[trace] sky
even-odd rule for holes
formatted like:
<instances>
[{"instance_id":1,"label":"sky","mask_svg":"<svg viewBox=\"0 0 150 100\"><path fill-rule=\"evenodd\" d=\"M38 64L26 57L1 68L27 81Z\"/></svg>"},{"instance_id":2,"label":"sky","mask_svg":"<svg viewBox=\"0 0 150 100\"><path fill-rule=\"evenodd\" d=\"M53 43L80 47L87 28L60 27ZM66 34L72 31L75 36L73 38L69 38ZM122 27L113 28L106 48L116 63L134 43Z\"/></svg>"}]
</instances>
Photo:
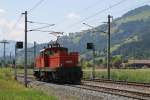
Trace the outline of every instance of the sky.
<instances>
[{"instance_id":1,"label":"sky","mask_svg":"<svg viewBox=\"0 0 150 100\"><path fill-rule=\"evenodd\" d=\"M82 24L84 23L88 23L88 24L93 26L97 26L102 24L102 22L106 22L108 14L112 15L115 18L120 17L127 12L131 10L144 5L148 5L150 4L150 0L43 0L36 8L35 5L41 0L0 0L0 40L5 39L7 40L24 41L24 15L20 14L27 10L28 12L28 21L40 22L41 23L55 24L55 25L41 30L45 31L49 31L64 32L64 36L65 35L71 32L79 32L83 30L89 29L90 28ZM52 35L49 34L49 32L38 32L34 31L32 32L28 32L28 42L32 43L35 41L38 43L44 43L56 39L56 37ZM28 30L29 30L45 26L45 24L34 24L28 23ZM113 7L112 6L118 3L121 3ZM112 9L108 9L106 8L111 8Z\"/></svg>"}]
</instances>

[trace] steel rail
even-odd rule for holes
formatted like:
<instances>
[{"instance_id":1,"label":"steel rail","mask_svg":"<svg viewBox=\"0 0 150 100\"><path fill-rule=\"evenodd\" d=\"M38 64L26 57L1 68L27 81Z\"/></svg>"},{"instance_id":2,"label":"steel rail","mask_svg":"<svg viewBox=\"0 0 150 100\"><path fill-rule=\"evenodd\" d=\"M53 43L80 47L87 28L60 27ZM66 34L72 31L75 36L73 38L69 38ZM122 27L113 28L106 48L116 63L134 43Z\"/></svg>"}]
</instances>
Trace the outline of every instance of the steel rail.
<instances>
[{"instance_id":1,"label":"steel rail","mask_svg":"<svg viewBox=\"0 0 150 100\"><path fill-rule=\"evenodd\" d=\"M93 91L104 93L115 95L116 95L129 98L141 100L149 100L150 98L150 94L146 93L137 92L125 90L110 88L104 87L91 85L85 84L81 84L83 85L68 85L76 88L84 89L88 90Z\"/></svg>"},{"instance_id":2,"label":"steel rail","mask_svg":"<svg viewBox=\"0 0 150 100\"><path fill-rule=\"evenodd\" d=\"M109 80L105 79L93 79L95 80L89 79L84 79L81 81L87 81L91 82L89 81L95 82L108 83L119 84L126 85L135 86L146 87L150 87L150 84L148 83L132 82L122 81Z\"/></svg>"}]
</instances>

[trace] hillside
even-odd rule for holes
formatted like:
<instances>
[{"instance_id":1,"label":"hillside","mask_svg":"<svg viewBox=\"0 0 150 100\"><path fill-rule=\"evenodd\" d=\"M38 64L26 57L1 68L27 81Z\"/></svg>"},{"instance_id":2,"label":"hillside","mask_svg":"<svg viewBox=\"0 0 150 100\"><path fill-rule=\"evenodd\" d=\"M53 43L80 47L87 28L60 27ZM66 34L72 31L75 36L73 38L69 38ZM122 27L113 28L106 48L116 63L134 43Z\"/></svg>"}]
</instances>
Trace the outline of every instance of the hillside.
<instances>
[{"instance_id":1,"label":"hillside","mask_svg":"<svg viewBox=\"0 0 150 100\"><path fill-rule=\"evenodd\" d=\"M119 18L116 19L112 22L111 27L111 46L112 54L114 55L123 54L126 56L140 58L141 55L145 55L147 56L144 58L148 58L150 55L147 55L149 53L150 49L149 45L148 44L150 43L149 36L150 28L149 30L150 24L150 6L146 5L141 7L140 7L130 11L125 14ZM69 34L69 36L65 36L61 38L61 43L65 46L66 46L72 50L76 50L80 52L80 53L84 53L87 51L86 48L86 43L89 42L94 42L98 51L102 51L106 46L107 40L106 35L101 34L97 32L95 33L92 32L92 30L87 30L82 32ZM99 30L107 31L107 25L101 25L97 27L95 28ZM137 53L135 55L134 57L133 53ZM130 52L131 50L129 49L132 49L132 52Z\"/></svg>"},{"instance_id":2,"label":"hillside","mask_svg":"<svg viewBox=\"0 0 150 100\"><path fill-rule=\"evenodd\" d=\"M121 43L117 43L121 45L112 53L115 54L122 54L126 56L126 57L140 59L148 59L150 56L150 46L149 48L150 38L149 34L150 30L149 28L150 26L150 6L146 6L148 5L141 7L131 11L122 16L117 22L122 24L121 25L119 28L121 31L121 29L125 31L123 32L120 38L123 39L123 40L119 42ZM126 36L123 35L126 34L131 34ZM124 38L125 37L127 38Z\"/></svg>"},{"instance_id":3,"label":"hillside","mask_svg":"<svg viewBox=\"0 0 150 100\"><path fill-rule=\"evenodd\" d=\"M150 34L149 36L150 28L150 6L146 5L141 7L140 7L130 11L118 18L114 19L111 25L111 49L112 55L119 55L121 54L125 56L123 57L134 58L144 58L146 59L150 57L150 45L149 47L150 41ZM97 53L97 57L101 56L102 53L105 48L106 50L107 42L107 35L97 32L93 32L93 30L92 29L88 30L85 30L81 32L71 33L67 36L62 36L59 40L59 41L63 46L68 47L70 51L79 51L82 57L87 57L89 56L89 52L86 48L86 43L91 42L92 42L95 44ZM95 27L96 29L104 31L107 31L107 25L105 24L103 25L102 25ZM38 51L46 44L40 44L42 45L38 45L38 47L37 51ZM30 53L30 59L34 58L32 57L33 53ZM32 50L33 50L33 48L29 48Z\"/></svg>"}]
</instances>

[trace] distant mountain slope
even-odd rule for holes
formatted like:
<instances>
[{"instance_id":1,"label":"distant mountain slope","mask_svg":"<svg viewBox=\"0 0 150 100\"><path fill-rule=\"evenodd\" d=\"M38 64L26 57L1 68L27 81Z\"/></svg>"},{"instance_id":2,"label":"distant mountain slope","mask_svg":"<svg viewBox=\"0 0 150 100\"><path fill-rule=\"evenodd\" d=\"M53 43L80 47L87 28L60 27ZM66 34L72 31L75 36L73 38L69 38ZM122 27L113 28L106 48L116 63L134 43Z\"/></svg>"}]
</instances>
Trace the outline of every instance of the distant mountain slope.
<instances>
[{"instance_id":1,"label":"distant mountain slope","mask_svg":"<svg viewBox=\"0 0 150 100\"><path fill-rule=\"evenodd\" d=\"M150 41L150 6L148 5L146 5L135 9L128 12L122 16L118 18L114 19L114 20L111 24L111 49L112 55L115 55L122 54L127 57L134 58L145 58L145 59L150 57L150 45L149 47ZM86 43L91 42L92 42L95 44L97 52L99 53L106 48L107 44L107 35L105 35L99 32L93 32L93 30L91 28L90 30L86 30L81 32L71 33L67 36L65 36L61 37L59 41L63 46L68 47L70 51L76 51L80 52L80 54L84 55L88 54L88 50L86 50ZM95 27L95 28L99 30L106 31L107 33L107 25L106 24ZM38 47L37 51L43 47L43 45L39 45L39 49Z\"/></svg>"},{"instance_id":2,"label":"distant mountain slope","mask_svg":"<svg viewBox=\"0 0 150 100\"><path fill-rule=\"evenodd\" d=\"M121 53L120 48L124 48L124 45L128 46L132 44L132 48L134 48L134 49L134 52L138 52L136 48L137 48L136 45L134 46L134 44L138 43L139 45L139 42L142 46L138 48L139 52L142 52L142 49L148 50L144 52L147 52L149 49L149 45L145 45L150 43L150 39L145 39L150 32L150 6L146 5L141 7L140 7L130 11L125 14L121 17L114 20L111 25L111 40L112 54L119 54ZM95 45L97 50L101 50L104 48L106 48L106 38L107 40L106 35L101 34L97 32L95 33L92 32L92 30L88 30L81 32L77 33L73 33L68 36L65 36L61 38L61 43L69 48L72 48L69 50L76 50L82 53L84 53L86 50L86 43L89 42L94 42ZM97 27L96 28L100 30L107 31L107 25L101 25ZM131 52L129 47L128 50L126 46L125 52L126 50L126 55L129 56Z\"/></svg>"}]
</instances>

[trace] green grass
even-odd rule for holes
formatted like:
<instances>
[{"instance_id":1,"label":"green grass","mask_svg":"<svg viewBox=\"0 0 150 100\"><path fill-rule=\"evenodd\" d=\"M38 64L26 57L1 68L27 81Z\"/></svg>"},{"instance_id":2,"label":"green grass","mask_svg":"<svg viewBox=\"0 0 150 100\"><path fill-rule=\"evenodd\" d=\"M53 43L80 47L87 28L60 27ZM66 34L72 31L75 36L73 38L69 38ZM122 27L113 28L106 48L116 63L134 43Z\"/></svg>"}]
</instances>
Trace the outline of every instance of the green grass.
<instances>
[{"instance_id":1,"label":"green grass","mask_svg":"<svg viewBox=\"0 0 150 100\"><path fill-rule=\"evenodd\" d=\"M111 72L111 79L115 80L119 80L133 82L137 82L150 83L150 69L112 69ZM107 78L107 70L100 70L96 71L96 77L101 78ZM84 71L84 77L86 78L90 77L90 73L92 73L88 70Z\"/></svg>"},{"instance_id":2,"label":"green grass","mask_svg":"<svg viewBox=\"0 0 150 100\"><path fill-rule=\"evenodd\" d=\"M45 94L41 91L35 89L27 88L26 88L21 84L14 80L13 79L12 74L13 74L11 70L12 69L8 69L2 68L0 70L0 100L55 100L57 99L53 96L49 96Z\"/></svg>"}]
</instances>

